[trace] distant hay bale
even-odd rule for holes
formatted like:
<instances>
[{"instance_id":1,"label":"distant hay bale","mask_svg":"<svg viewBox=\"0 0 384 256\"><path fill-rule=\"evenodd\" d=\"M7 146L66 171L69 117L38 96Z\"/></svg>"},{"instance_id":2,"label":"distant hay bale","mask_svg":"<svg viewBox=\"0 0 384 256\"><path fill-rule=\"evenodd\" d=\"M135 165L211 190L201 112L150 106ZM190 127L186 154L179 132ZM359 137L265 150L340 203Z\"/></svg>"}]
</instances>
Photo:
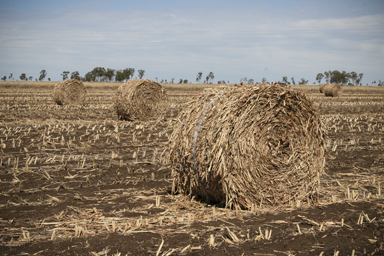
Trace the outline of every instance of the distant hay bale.
<instances>
[{"instance_id":1,"label":"distant hay bale","mask_svg":"<svg viewBox=\"0 0 384 256\"><path fill-rule=\"evenodd\" d=\"M165 90L162 85L154 81L147 79L133 79L121 85L118 89L114 99L114 107L119 119L124 120L132 121L136 120L141 121L145 121L154 118L162 117L166 112L168 105L167 95Z\"/></svg>"},{"instance_id":2,"label":"distant hay bale","mask_svg":"<svg viewBox=\"0 0 384 256\"><path fill-rule=\"evenodd\" d=\"M321 84L320 87L319 91L321 92L319 93L324 93L324 89L326 85L327 87L327 84Z\"/></svg>"},{"instance_id":3,"label":"distant hay bale","mask_svg":"<svg viewBox=\"0 0 384 256\"><path fill-rule=\"evenodd\" d=\"M178 192L197 197L212 203L224 204L228 207L240 209L250 209L254 207L292 205L301 202L315 200L315 196L319 186L319 179L324 170L326 148L322 123L312 103L306 98L305 94L282 86L262 84L258 86L247 85L219 90L215 90L195 96L179 115L169 142L170 156L174 174L174 180Z\"/></svg>"},{"instance_id":4,"label":"distant hay bale","mask_svg":"<svg viewBox=\"0 0 384 256\"><path fill-rule=\"evenodd\" d=\"M84 85L81 81L74 79L69 79L71 80L66 80L59 83L55 85L52 96L53 100L59 105L80 105L84 104L86 96L86 90Z\"/></svg>"},{"instance_id":5,"label":"distant hay bale","mask_svg":"<svg viewBox=\"0 0 384 256\"><path fill-rule=\"evenodd\" d=\"M323 91L325 95L325 96L330 97L336 97L338 96L340 91L341 91L341 86L338 84L327 84L323 89Z\"/></svg>"}]
</instances>

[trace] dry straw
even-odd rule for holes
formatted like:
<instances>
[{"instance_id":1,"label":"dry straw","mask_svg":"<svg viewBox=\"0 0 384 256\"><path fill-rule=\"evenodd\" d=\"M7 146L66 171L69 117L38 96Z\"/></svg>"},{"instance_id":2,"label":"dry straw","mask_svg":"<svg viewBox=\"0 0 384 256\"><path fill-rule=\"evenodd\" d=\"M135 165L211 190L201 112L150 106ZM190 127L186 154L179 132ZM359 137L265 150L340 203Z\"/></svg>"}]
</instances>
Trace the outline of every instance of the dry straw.
<instances>
[{"instance_id":1,"label":"dry straw","mask_svg":"<svg viewBox=\"0 0 384 256\"><path fill-rule=\"evenodd\" d=\"M59 105L83 105L86 97L86 93L87 93L84 85L81 81L74 79L69 79L71 80L66 80L59 83L55 85L52 96L54 101Z\"/></svg>"},{"instance_id":2,"label":"dry straw","mask_svg":"<svg viewBox=\"0 0 384 256\"><path fill-rule=\"evenodd\" d=\"M325 95L325 96L330 97L336 97L338 96L340 91L341 91L341 86L338 84L326 84L323 89L323 91Z\"/></svg>"},{"instance_id":3,"label":"dry straw","mask_svg":"<svg viewBox=\"0 0 384 256\"><path fill-rule=\"evenodd\" d=\"M160 117L164 115L168 107L167 95L165 89L158 83L154 81L146 79L134 79L125 83L119 87L114 99L114 107L119 119L131 121L137 120L142 121Z\"/></svg>"},{"instance_id":4,"label":"dry straw","mask_svg":"<svg viewBox=\"0 0 384 256\"><path fill-rule=\"evenodd\" d=\"M195 196L212 203L221 203L229 207L239 209L250 209L254 206L270 206L293 205L305 201L309 203L316 199L316 195L319 185L319 179L324 170L326 148L322 123L313 105L304 94L282 86L261 84L257 86L246 85L239 87L210 91L205 94L198 94L178 116L179 123L175 125L169 144L170 156L174 171L174 177L178 192Z\"/></svg>"},{"instance_id":5,"label":"dry straw","mask_svg":"<svg viewBox=\"0 0 384 256\"><path fill-rule=\"evenodd\" d=\"M321 84L320 87L319 91L321 92L319 93L324 93L324 90L325 86L329 85L327 84Z\"/></svg>"}]
</instances>

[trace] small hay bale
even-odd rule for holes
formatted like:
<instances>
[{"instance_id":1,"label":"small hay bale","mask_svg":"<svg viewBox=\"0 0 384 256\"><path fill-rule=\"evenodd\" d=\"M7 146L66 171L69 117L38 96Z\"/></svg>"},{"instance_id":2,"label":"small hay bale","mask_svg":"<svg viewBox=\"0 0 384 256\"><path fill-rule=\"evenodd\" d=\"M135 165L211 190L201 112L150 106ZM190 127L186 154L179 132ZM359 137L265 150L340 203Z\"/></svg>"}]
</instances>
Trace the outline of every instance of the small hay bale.
<instances>
[{"instance_id":1,"label":"small hay bale","mask_svg":"<svg viewBox=\"0 0 384 256\"><path fill-rule=\"evenodd\" d=\"M320 87L319 91L321 92L319 93L324 93L324 90L325 86L329 85L327 84L321 84Z\"/></svg>"},{"instance_id":2,"label":"small hay bale","mask_svg":"<svg viewBox=\"0 0 384 256\"><path fill-rule=\"evenodd\" d=\"M247 209L254 207L293 205L305 201L310 203L316 199L320 176L324 172L325 156L325 130L317 112L312 103L306 98L305 94L282 86L262 84L257 86L248 85L220 90L215 90L195 96L180 113L169 142L170 157L177 191L192 196L196 196L208 202L223 204L230 208Z\"/></svg>"},{"instance_id":3,"label":"small hay bale","mask_svg":"<svg viewBox=\"0 0 384 256\"><path fill-rule=\"evenodd\" d=\"M340 91L341 91L341 86L338 84L327 84L323 89L323 91L325 95L325 96L330 97L336 97L338 96Z\"/></svg>"},{"instance_id":4,"label":"small hay bale","mask_svg":"<svg viewBox=\"0 0 384 256\"><path fill-rule=\"evenodd\" d=\"M74 79L69 79L71 80L66 80L59 83L55 85L52 96L53 100L59 105L80 105L84 104L86 96L86 90L84 85L81 81Z\"/></svg>"},{"instance_id":5,"label":"small hay bale","mask_svg":"<svg viewBox=\"0 0 384 256\"><path fill-rule=\"evenodd\" d=\"M154 81L147 79L133 79L121 85L118 89L114 99L114 108L120 120L135 121L133 120L141 121L145 121L150 119L162 117L166 112L168 108L168 101L166 92L162 85Z\"/></svg>"}]
</instances>

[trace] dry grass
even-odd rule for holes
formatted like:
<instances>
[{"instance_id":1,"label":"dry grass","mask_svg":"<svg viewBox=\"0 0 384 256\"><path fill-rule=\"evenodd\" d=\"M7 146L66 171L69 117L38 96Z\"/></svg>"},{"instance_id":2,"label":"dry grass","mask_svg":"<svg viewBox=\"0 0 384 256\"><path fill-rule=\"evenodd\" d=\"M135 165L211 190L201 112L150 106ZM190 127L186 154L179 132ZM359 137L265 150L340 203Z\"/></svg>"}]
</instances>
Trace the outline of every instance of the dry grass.
<instances>
[{"instance_id":1,"label":"dry grass","mask_svg":"<svg viewBox=\"0 0 384 256\"><path fill-rule=\"evenodd\" d=\"M174 126L174 130L170 140L170 154L175 174L175 179L178 191L186 194L198 196L208 201L224 204L228 207L233 207L237 209L250 209L255 207L260 207L264 204L271 206L288 205L309 200L309 196L315 194L319 184L319 178L323 172L325 148L324 131L318 115L311 102L303 94L284 87L267 85L253 86L246 85L241 87L210 91L205 94L197 95L185 108L178 117L179 122Z\"/></svg>"},{"instance_id":2,"label":"dry grass","mask_svg":"<svg viewBox=\"0 0 384 256\"><path fill-rule=\"evenodd\" d=\"M325 84L322 89L321 87L320 90L322 90L325 95L325 96L330 97L337 97L339 94L342 88L341 87L339 84Z\"/></svg>"}]
</instances>

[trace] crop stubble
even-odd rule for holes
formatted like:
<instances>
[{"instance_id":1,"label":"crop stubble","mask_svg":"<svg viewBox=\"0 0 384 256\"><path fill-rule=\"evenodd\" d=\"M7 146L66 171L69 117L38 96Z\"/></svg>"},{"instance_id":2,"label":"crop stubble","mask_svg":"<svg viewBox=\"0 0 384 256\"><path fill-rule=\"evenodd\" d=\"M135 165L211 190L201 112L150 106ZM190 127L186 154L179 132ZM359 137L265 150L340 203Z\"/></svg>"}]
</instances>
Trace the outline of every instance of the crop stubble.
<instances>
[{"instance_id":1,"label":"crop stubble","mask_svg":"<svg viewBox=\"0 0 384 256\"><path fill-rule=\"evenodd\" d=\"M169 91L170 108L167 114L167 123L162 120L146 122L119 122L112 108L112 101L115 90L107 88L89 88L84 106L57 106L51 100L49 92L28 88L2 88L0 112L1 183L0 210L2 251L8 255L24 253L46 255L58 253L79 254L139 255L154 254L165 255L192 254L197 251L202 255L230 255L237 252L277 255L282 253L323 255L347 254L367 252L380 254L384 236L382 195L384 159L383 151L384 129L383 94L362 91L350 93L346 90L339 98L326 98L318 92L306 92L320 110L321 117L328 129L326 166L319 192L320 199L317 206L297 205L272 208L253 208L247 211L226 209L203 203L179 194L172 195L172 179L167 146L177 114L186 100L196 93L180 90Z\"/></svg>"}]
</instances>

